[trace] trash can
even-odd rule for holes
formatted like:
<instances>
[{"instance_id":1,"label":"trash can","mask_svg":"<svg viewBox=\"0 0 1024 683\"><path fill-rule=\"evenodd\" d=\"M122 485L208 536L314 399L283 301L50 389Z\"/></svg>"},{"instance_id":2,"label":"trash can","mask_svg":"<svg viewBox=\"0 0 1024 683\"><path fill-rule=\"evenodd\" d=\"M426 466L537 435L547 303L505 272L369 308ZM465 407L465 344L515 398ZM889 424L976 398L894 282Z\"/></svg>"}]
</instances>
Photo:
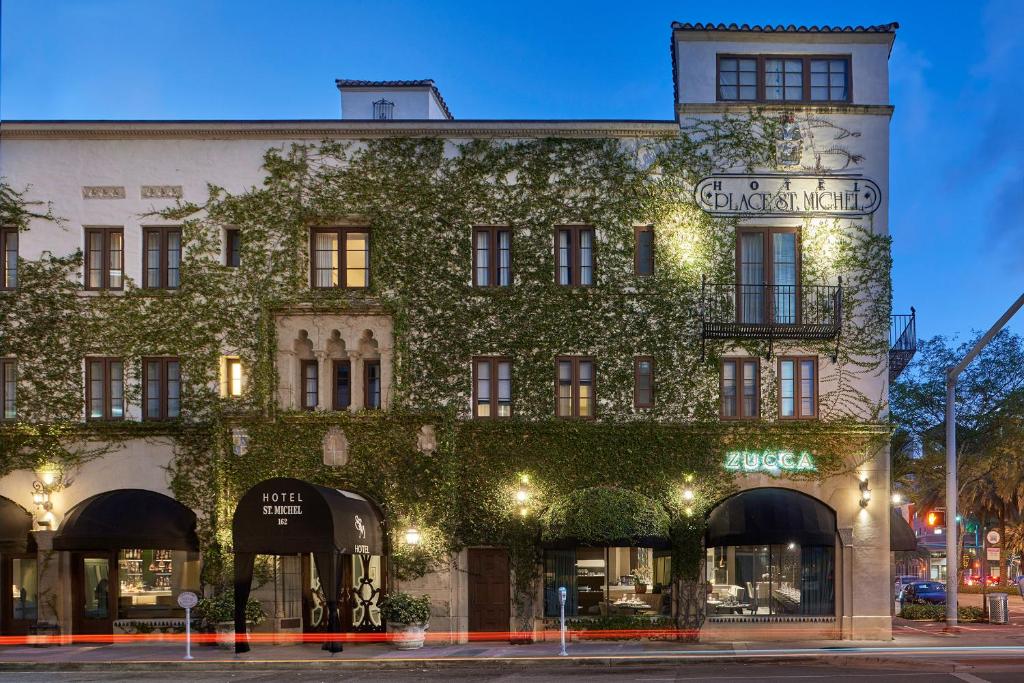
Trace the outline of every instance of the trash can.
<instances>
[{"instance_id":1,"label":"trash can","mask_svg":"<svg viewBox=\"0 0 1024 683\"><path fill-rule=\"evenodd\" d=\"M993 624L1008 624L1008 595L1005 593L989 593L988 598L989 622Z\"/></svg>"}]
</instances>

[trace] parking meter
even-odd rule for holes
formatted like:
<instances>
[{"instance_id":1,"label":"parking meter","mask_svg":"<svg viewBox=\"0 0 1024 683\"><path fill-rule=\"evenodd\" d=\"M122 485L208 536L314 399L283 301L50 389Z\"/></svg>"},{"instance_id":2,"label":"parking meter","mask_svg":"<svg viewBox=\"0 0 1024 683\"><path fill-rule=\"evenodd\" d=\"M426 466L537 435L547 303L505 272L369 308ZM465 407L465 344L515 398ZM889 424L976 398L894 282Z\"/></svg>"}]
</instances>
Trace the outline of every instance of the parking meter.
<instances>
[{"instance_id":1,"label":"parking meter","mask_svg":"<svg viewBox=\"0 0 1024 683\"><path fill-rule=\"evenodd\" d=\"M565 618L565 608L567 596L567 588L563 586L558 588L558 592L560 609L560 635L561 647L560 656L567 656L565 635L566 631Z\"/></svg>"}]
</instances>

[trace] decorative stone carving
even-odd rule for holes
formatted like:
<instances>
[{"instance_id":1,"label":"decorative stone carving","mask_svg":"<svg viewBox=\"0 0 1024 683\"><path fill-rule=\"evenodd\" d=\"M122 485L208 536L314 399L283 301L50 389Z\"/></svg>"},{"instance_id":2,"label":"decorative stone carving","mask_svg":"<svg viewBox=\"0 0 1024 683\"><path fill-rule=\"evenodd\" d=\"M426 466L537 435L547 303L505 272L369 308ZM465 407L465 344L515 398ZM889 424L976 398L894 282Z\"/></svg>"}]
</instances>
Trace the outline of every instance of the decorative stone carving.
<instances>
[{"instance_id":1,"label":"decorative stone carving","mask_svg":"<svg viewBox=\"0 0 1024 683\"><path fill-rule=\"evenodd\" d=\"M82 194L84 199L126 199L126 192L124 186L82 186Z\"/></svg>"},{"instance_id":2,"label":"decorative stone carving","mask_svg":"<svg viewBox=\"0 0 1024 683\"><path fill-rule=\"evenodd\" d=\"M243 456L248 453L249 443L249 436L246 429L239 427L233 427L231 431L232 447L232 451L235 456Z\"/></svg>"},{"instance_id":3,"label":"decorative stone carving","mask_svg":"<svg viewBox=\"0 0 1024 683\"><path fill-rule=\"evenodd\" d=\"M179 185L143 185L141 188L141 198L146 199L180 199L183 195L183 188Z\"/></svg>"},{"instance_id":4,"label":"decorative stone carving","mask_svg":"<svg viewBox=\"0 0 1024 683\"><path fill-rule=\"evenodd\" d=\"M427 455L433 454L437 448L437 443L435 430L434 426L428 424L421 427L418 432L417 437L417 450Z\"/></svg>"},{"instance_id":5,"label":"decorative stone carving","mask_svg":"<svg viewBox=\"0 0 1024 683\"><path fill-rule=\"evenodd\" d=\"M335 426L331 426L326 432L322 442L323 454L323 463L328 466L333 467L343 467L348 463L349 457L349 445L347 438L342 430Z\"/></svg>"},{"instance_id":6,"label":"decorative stone carving","mask_svg":"<svg viewBox=\"0 0 1024 683\"><path fill-rule=\"evenodd\" d=\"M779 132L775 141L777 166L781 168L792 168L800 166L803 152L803 142L800 126L792 115L784 115L780 122Z\"/></svg>"}]
</instances>

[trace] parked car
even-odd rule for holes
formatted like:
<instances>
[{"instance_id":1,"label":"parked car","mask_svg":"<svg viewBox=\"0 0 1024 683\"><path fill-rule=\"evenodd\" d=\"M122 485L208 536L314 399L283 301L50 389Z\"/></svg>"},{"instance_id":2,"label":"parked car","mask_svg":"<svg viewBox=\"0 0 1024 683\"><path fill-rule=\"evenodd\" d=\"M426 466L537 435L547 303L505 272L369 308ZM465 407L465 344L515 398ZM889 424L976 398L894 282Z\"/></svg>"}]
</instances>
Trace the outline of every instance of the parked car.
<instances>
[{"instance_id":1,"label":"parked car","mask_svg":"<svg viewBox=\"0 0 1024 683\"><path fill-rule=\"evenodd\" d=\"M897 593L902 590L902 588L911 583L923 580L920 576L914 575L901 575L896 577Z\"/></svg>"},{"instance_id":2,"label":"parked car","mask_svg":"<svg viewBox=\"0 0 1024 683\"><path fill-rule=\"evenodd\" d=\"M934 581L921 581L920 580L911 583L904 587L900 595L900 602L901 606L905 604L945 604L946 598L945 586L942 582Z\"/></svg>"}]
</instances>

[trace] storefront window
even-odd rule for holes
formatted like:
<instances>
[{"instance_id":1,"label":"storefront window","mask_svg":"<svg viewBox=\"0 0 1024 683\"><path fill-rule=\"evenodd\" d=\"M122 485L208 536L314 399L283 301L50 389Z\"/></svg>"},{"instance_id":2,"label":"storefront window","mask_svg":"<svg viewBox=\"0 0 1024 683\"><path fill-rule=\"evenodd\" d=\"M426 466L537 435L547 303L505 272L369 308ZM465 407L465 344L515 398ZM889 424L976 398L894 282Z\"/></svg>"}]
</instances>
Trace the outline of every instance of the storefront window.
<instances>
[{"instance_id":1,"label":"storefront window","mask_svg":"<svg viewBox=\"0 0 1024 683\"><path fill-rule=\"evenodd\" d=\"M35 621L37 617L38 595L38 583L37 560L29 558L13 558L12 563L12 611L11 618L18 620L28 620Z\"/></svg>"},{"instance_id":2,"label":"storefront window","mask_svg":"<svg viewBox=\"0 0 1024 683\"><path fill-rule=\"evenodd\" d=\"M834 548L826 546L801 546L795 543L782 545L753 545L712 547L707 550L707 579L712 585L707 601L709 613L743 615L813 615L830 616L834 614Z\"/></svg>"},{"instance_id":3,"label":"storefront window","mask_svg":"<svg viewBox=\"0 0 1024 683\"><path fill-rule=\"evenodd\" d=\"M119 597L118 617L122 619L164 617L181 612L176 603L176 597L182 590L194 590L198 588L198 554L186 551L145 549L121 549L118 558Z\"/></svg>"},{"instance_id":4,"label":"storefront window","mask_svg":"<svg viewBox=\"0 0 1024 683\"><path fill-rule=\"evenodd\" d=\"M567 588L566 617L638 616L642 617L665 616L670 615L670 558L667 553L656 555L652 548L582 548L545 551L545 616L559 617L558 587Z\"/></svg>"}]
</instances>

